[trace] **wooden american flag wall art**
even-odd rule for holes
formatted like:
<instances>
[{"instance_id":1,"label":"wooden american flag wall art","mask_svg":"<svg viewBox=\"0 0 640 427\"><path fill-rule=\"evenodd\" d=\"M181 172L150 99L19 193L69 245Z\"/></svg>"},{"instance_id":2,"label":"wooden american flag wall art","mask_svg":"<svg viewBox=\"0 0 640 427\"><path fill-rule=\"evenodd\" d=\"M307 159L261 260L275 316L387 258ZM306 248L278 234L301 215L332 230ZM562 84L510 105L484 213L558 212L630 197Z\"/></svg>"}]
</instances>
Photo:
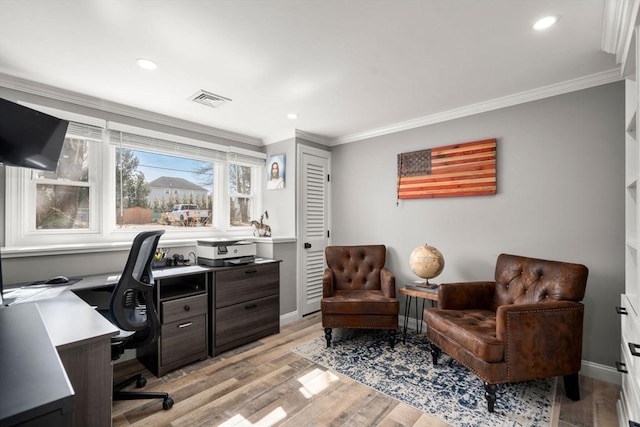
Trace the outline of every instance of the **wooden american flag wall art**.
<instances>
[{"instance_id":1,"label":"wooden american flag wall art","mask_svg":"<svg viewBox=\"0 0 640 427\"><path fill-rule=\"evenodd\" d=\"M496 194L496 139L484 140L457 144L411 152L398 154L397 159L398 179L397 198L404 199L470 196Z\"/></svg>"}]
</instances>

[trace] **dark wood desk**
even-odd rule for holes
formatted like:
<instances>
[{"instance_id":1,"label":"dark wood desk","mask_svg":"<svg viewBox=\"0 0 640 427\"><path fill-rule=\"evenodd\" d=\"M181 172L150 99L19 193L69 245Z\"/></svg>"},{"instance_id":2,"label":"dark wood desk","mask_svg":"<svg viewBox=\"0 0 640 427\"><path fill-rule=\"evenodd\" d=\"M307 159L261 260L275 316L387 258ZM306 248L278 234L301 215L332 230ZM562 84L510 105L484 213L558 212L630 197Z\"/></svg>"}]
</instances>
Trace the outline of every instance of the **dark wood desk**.
<instances>
[{"instance_id":1,"label":"dark wood desk","mask_svg":"<svg viewBox=\"0 0 640 427\"><path fill-rule=\"evenodd\" d=\"M27 304L36 304L39 308L43 321L47 328L51 341L56 348L76 394L75 398L74 425L78 427L83 426L111 426L112 367L111 362L111 337L118 332L117 328L71 291L67 290L57 297ZM9 310L21 305L7 307Z\"/></svg>"},{"instance_id":2,"label":"dark wood desk","mask_svg":"<svg viewBox=\"0 0 640 427\"><path fill-rule=\"evenodd\" d=\"M74 394L73 425L77 427L90 426L94 427L111 426L112 387L111 336L117 335L118 329L92 308L93 302L85 296L100 288L109 288L117 283L119 273L91 275L69 286L59 296L14 305L0 309L0 366L0 375L0 427L4 427L6 418L27 411L34 404L32 396L43 383L69 387L70 381ZM34 373L43 370L52 375L58 372L58 377L50 378L40 372L33 378L22 378L6 381L5 351L11 351L13 341L20 343L19 337L32 335L34 329L40 328L40 335L22 341L30 343L29 356L20 361L32 366L34 358L30 355L43 351L53 352L55 363L33 365ZM154 277L162 287L163 280L171 284L170 278L185 275L231 271L249 266L229 267L210 267L195 265L154 270ZM29 322L14 320L23 310L38 314ZM257 260L252 266L270 265L279 262L271 260ZM277 302L274 306L275 327L279 328ZM23 365L20 372L29 372L28 368ZM16 410L8 410L9 401ZM108 292L96 299L110 296ZM60 361L64 367L63 371L54 367L60 368ZM216 330L212 323L211 333ZM206 343L203 357L206 357ZM15 398L16 402L5 397ZM58 355L54 357L56 349Z\"/></svg>"},{"instance_id":3,"label":"dark wood desk","mask_svg":"<svg viewBox=\"0 0 640 427\"><path fill-rule=\"evenodd\" d=\"M59 426L71 426L74 404L74 391L54 346L51 341L37 305L33 304L24 304L0 310L0 395L0 426L11 426L38 422L38 425Z\"/></svg>"}]
</instances>

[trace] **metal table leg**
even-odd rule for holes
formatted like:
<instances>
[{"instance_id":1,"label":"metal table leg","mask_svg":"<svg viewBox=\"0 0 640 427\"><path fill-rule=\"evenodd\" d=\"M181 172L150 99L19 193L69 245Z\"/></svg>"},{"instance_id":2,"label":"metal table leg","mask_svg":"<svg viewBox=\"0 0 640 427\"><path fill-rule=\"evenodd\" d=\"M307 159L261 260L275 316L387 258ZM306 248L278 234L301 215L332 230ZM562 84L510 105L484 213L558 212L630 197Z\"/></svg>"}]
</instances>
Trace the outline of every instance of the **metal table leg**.
<instances>
[{"instance_id":1,"label":"metal table leg","mask_svg":"<svg viewBox=\"0 0 640 427\"><path fill-rule=\"evenodd\" d=\"M423 318L425 302L425 299L422 299L422 312L421 310L419 317L417 312L418 310L418 304L416 300L416 329L419 335L420 334L422 333Z\"/></svg>"},{"instance_id":2,"label":"metal table leg","mask_svg":"<svg viewBox=\"0 0 640 427\"><path fill-rule=\"evenodd\" d=\"M405 311L403 329L403 344L406 344L406 335L408 326L409 318L409 314L411 302L413 298L412 296L408 295L406 295L405 300ZM418 305L416 301L416 308L417 306Z\"/></svg>"}]
</instances>

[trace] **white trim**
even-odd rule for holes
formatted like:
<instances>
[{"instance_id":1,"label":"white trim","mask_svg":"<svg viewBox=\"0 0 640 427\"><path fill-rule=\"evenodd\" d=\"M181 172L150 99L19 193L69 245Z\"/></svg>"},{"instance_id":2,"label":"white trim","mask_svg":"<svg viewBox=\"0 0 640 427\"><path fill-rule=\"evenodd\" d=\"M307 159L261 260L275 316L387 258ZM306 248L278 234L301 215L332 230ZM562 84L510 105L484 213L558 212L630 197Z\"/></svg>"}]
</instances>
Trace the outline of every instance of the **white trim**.
<instances>
[{"instance_id":1,"label":"white trim","mask_svg":"<svg viewBox=\"0 0 640 427\"><path fill-rule=\"evenodd\" d=\"M538 100L621 80L620 69L616 68L611 70L548 86L462 107L418 118L371 130L335 138L330 145L338 145L385 135L460 118Z\"/></svg>"},{"instance_id":2,"label":"white trim","mask_svg":"<svg viewBox=\"0 0 640 427\"><path fill-rule=\"evenodd\" d=\"M292 312L291 312L281 315L280 316L280 325L281 327L288 324L292 323L302 318L297 310Z\"/></svg>"},{"instance_id":3,"label":"white trim","mask_svg":"<svg viewBox=\"0 0 640 427\"><path fill-rule=\"evenodd\" d=\"M263 144L268 145L297 137L309 141L328 146L330 146L333 139L328 137L304 131L297 129L292 129L278 134L270 137L263 138Z\"/></svg>"},{"instance_id":4,"label":"white trim","mask_svg":"<svg viewBox=\"0 0 640 427\"><path fill-rule=\"evenodd\" d=\"M292 130L288 130L281 132L279 132L269 137L263 138L263 142L265 145L269 145L275 143L287 140L292 139L295 137L295 129L290 129Z\"/></svg>"},{"instance_id":5,"label":"white trim","mask_svg":"<svg viewBox=\"0 0 640 427\"><path fill-rule=\"evenodd\" d=\"M57 255L80 254L110 252L130 249L132 239L128 235L117 241L107 242L85 243L78 243L47 245L40 245L8 247L2 247L1 251L2 259ZM195 247L197 242L203 236L199 236L189 239L162 239L162 244L173 248L182 247ZM245 234L231 237L241 240L252 240L251 236Z\"/></svg>"},{"instance_id":6,"label":"white trim","mask_svg":"<svg viewBox=\"0 0 640 427\"><path fill-rule=\"evenodd\" d=\"M257 243L271 243L275 244L286 243L295 243L298 239L294 236L286 237L288 236L279 236L277 237L254 237L249 240L251 240Z\"/></svg>"},{"instance_id":7,"label":"white trim","mask_svg":"<svg viewBox=\"0 0 640 427\"><path fill-rule=\"evenodd\" d=\"M295 132L295 137L303 139L307 141L313 142L329 146L333 139L315 134L296 129Z\"/></svg>"},{"instance_id":8,"label":"white trim","mask_svg":"<svg viewBox=\"0 0 640 427\"><path fill-rule=\"evenodd\" d=\"M633 31L638 19L638 12L640 5L640 1L636 0L606 0L603 16L603 31L601 47L604 52L615 54L617 63L625 64L627 54L633 38Z\"/></svg>"},{"instance_id":9,"label":"white trim","mask_svg":"<svg viewBox=\"0 0 640 427\"><path fill-rule=\"evenodd\" d=\"M611 383L618 385L622 385L622 374L620 373L613 367L608 366L584 360L582 360L582 364L580 374L588 377Z\"/></svg>"},{"instance_id":10,"label":"white trim","mask_svg":"<svg viewBox=\"0 0 640 427\"><path fill-rule=\"evenodd\" d=\"M194 132L257 146L263 146L262 139L195 123L169 116L163 115L86 95L77 93L0 73L0 86L51 99L110 113L123 115L132 118Z\"/></svg>"},{"instance_id":11,"label":"white trim","mask_svg":"<svg viewBox=\"0 0 640 427\"><path fill-rule=\"evenodd\" d=\"M258 138L219 129L123 105L29 81L0 73L0 86L28 93L103 111L195 132L258 146L262 146L297 137L313 142L329 146L339 145L394 133L516 105L609 83L620 80L622 76L621 67L575 79L466 106L366 131L334 138L330 138L296 129L284 132L274 137ZM638 0L634 0L634 9L636 9ZM612 42L602 42L610 47Z\"/></svg>"}]
</instances>

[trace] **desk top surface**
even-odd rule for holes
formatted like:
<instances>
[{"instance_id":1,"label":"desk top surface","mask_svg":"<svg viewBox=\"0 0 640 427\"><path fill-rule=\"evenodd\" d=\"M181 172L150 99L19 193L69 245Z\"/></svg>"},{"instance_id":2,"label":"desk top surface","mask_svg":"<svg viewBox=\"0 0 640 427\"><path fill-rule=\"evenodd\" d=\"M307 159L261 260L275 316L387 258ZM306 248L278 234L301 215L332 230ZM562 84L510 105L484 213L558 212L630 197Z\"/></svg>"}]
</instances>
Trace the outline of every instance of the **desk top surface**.
<instances>
[{"instance_id":1,"label":"desk top surface","mask_svg":"<svg viewBox=\"0 0 640 427\"><path fill-rule=\"evenodd\" d=\"M101 339L106 336L117 335L118 329L89 305L70 290L67 290L55 298L40 300L33 303L25 303L17 305L35 304L39 307L41 315L46 327L53 345L59 348L76 345L92 340ZM10 306L10 310L16 306Z\"/></svg>"},{"instance_id":2,"label":"desk top surface","mask_svg":"<svg viewBox=\"0 0 640 427\"><path fill-rule=\"evenodd\" d=\"M255 262L241 265L217 267L198 265L171 267L153 270L154 279L158 279L217 271L247 267L271 263L278 263L282 261L263 258L256 258ZM116 284L119 277L120 272L114 272L114 273L85 276L79 281L69 286L69 290L76 291L92 289L108 286L112 286Z\"/></svg>"},{"instance_id":3,"label":"desk top surface","mask_svg":"<svg viewBox=\"0 0 640 427\"><path fill-rule=\"evenodd\" d=\"M0 392L0 419L9 423L24 421L29 417L46 413L53 409L62 407L64 412L70 412L73 407L73 390L56 350L50 343L47 329L40 314L38 304L20 304L0 310Z\"/></svg>"}]
</instances>

